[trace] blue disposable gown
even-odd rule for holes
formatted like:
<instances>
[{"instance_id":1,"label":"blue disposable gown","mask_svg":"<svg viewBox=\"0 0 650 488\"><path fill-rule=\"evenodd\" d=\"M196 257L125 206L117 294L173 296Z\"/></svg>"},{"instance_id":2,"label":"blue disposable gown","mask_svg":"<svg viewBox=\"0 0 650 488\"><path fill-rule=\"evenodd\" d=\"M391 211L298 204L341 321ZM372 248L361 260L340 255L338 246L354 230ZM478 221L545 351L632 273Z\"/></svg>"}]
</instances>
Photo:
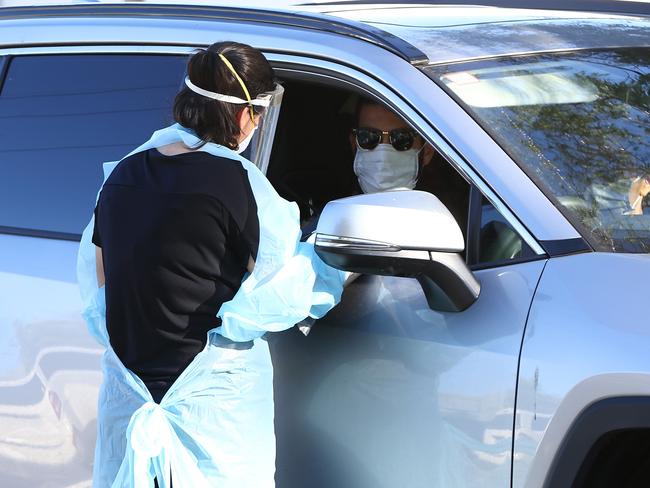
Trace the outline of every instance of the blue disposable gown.
<instances>
[{"instance_id":1,"label":"blue disposable gown","mask_svg":"<svg viewBox=\"0 0 650 488\"><path fill-rule=\"evenodd\" d=\"M254 271L245 278L233 299L223 304L218 313L223 325L208 333L207 344L170 388L159 404L155 403L142 381L122 364L110 345L106 329L104 287L97 287L94 246L91 241L93 222L92 218L82 235L77 264L78 279L84 306L83 314L92 335L106 348L102 361L103 381L98 400L98 430L93 477L95 487L153 487L154 476L162 488L169 487L171 477L174 487L265 488L274 486L275 459L274 414L271 364L269 350L263 334L287 329L308 317L320 318L339 301L345 274L326 265L316 256L312 242L300 243L299 213L296 205L281 198L256 166L230 149L210 143L200 149L211 154L240 161L246 170L257 205L260 228L260 240ZM191 132L178 124L154 133L150 140L130 154L181 141L191 147L202 142ZM252 341L252 347L239 349L223 347L225 337L234 341ZM118 163L105 163L104 181L112 170Z\"/></svg>"}]
</instances>

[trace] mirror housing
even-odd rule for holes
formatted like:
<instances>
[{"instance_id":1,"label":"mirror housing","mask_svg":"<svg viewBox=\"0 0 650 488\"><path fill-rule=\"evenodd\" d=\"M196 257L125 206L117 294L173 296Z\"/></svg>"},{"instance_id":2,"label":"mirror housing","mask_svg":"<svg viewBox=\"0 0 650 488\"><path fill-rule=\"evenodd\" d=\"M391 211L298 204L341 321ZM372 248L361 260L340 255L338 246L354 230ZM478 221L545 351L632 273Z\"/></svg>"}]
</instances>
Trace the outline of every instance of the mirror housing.
<instances>
[{"instance_id":1,"label":"mirror housing","mask_svg":"<svg viewBox=\"0 0 650 488\"><path fill-rule=\"evenodd\" d=\"M460 253L464 250L464 241L460 228L447 208L431 193L413 190L387 192L359 195L329 202L321 213L316 232L315 249L320 258L329 265L341 270L359 273L416 278L421 285L430 307L435 310L461 312L477 300L481 286L467 266Z\"/></svg>"}]
</instances>

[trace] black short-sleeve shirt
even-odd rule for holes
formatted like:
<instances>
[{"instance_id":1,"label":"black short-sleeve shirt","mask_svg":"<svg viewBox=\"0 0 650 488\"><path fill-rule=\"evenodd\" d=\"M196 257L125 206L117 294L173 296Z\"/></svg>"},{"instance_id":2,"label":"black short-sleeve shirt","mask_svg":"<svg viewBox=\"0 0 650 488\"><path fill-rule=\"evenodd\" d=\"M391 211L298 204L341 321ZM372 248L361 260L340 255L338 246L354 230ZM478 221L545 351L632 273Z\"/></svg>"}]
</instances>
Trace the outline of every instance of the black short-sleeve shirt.
<instances>
[{"instance_id":1,"label":"black short-sleeve shirt","mask_svg":"<svg viewBox=\"0 0 650 488\"><path fill-rule=\"evenodd\" d=\"M249 258L255 259L259 240L257 209L246 171L239 161L217 157L201 151L165 157L156 148L127 157L118 164L103 186L95 211L94 243L102 249L106 288L106 319L110 343L121 361L144 381L157 401L206 343L207 331L221 324L216 314L222 303L231 299L237 291L245 274Z\"/></svg>"}]
</instances>

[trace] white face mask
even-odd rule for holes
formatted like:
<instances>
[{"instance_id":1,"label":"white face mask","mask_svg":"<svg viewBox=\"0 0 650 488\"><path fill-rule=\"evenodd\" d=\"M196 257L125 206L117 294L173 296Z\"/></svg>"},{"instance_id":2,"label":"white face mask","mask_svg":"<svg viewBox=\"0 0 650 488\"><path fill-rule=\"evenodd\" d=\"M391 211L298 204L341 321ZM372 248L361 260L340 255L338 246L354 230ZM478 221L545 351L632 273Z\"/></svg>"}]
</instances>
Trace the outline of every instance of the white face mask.
<instances>
[{"instance_id":1,"label":"white face mask","mask_svg":"<svg viewBox=\"0 0 650 488\"><path fill-rule=\"evenodd\" d=\"M258 127L256 124L253 128L245 138L245 139L240 142L235 152L239 154L243 153L246 149L250 143L254 134Z\"/></svg>"},{"instance_id":2,"label":"white face mask","mask_svg":"<svg viewBox=\"0 0 650 488\"><path fill-rule=\"evenodd\" d=\"M357 176L360 186L364 193L370 193L401 189L414 189L417 180L419 164L419 149L411 149L404 151L398 151L389 144L379 144L375 149L365 150L357 147L354 163L354 171Z\"/></svg>"}]
</instances>

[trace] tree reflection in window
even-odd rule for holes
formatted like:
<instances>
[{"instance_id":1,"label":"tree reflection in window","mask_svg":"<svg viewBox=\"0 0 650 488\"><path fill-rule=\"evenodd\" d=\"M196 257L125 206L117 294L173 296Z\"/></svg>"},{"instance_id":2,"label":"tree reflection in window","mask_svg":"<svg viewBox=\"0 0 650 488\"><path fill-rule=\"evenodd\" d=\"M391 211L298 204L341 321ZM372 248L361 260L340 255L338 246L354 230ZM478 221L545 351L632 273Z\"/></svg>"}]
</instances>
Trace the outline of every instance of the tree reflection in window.
<instances>
[{"instance_id":1,"label":"tree reflection in window","mask_svg":"<svg viewBox=\"0 0 650 488\"><path fill-rule=\"evenodd\" d=\"M462 100L479 100L468 106L504 148L540 186L581 230L596 249L627 252L650 252L650 207L641 215L632 215L630 202L636 200L645 208L647 197L631 193L631 184L641 178L650 177L650 49L644 48L588 51L504 59L488 63L489 67L465 71L474 84L473 90L452 88ZM491 101L483 103L480 98L481 92L492 95Z\"/></svg>"}]
</instances>

